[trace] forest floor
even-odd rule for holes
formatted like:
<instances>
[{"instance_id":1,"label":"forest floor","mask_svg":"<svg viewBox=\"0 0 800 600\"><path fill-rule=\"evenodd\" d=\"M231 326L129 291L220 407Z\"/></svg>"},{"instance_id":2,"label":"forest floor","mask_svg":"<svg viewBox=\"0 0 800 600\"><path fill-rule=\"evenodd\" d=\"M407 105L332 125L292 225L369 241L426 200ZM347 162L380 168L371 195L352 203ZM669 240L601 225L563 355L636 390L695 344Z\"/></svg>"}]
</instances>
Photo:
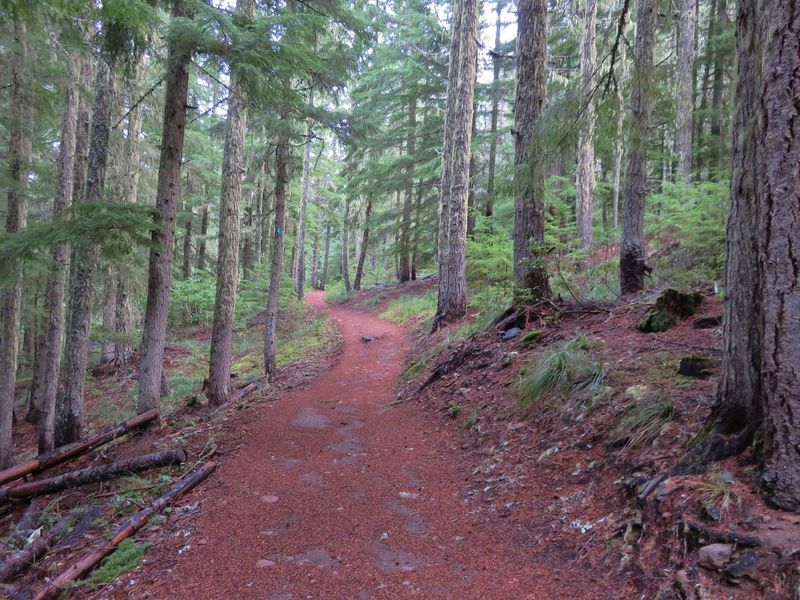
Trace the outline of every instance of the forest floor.
<instances>
[{"instance_id":1,"label":"forest floor","mask_svg":"<svg viewBox=\"0 0 800 600\"><path fill-rule=\"evenodd\" d=\"M490 514L464 488L473 466L463 458L458 437L409 404L394 405L396 388L410 348L408 331L364 312L338 306L325 307L321 292L312 292L308 301L334 318L343 335L344 346L337 364L307 387L265 405L243 432L242 446L224 462L211 481L192 494L189 501L200 503L194 517L174 523L168 536L146 553L145 563L114 591L114 597L211 599L228 598L328 598L333 599L421 597L426 598L625 598L634 590L619 578L564 562L559 548L529 545L501 515Z\"/></svg>"},{"instance_id":2,"label":"forest floor","mask_svg":"<svg viewBox=\"0 0 800 600\"><path fill-rule=\"evenodd\" d=\"M721 344L720 325L696 328L695 319L720 317L720 299L707 293L697 314L656 335L638 332L634 326L656 298L654 291L633 301L544 303L529 309L512 337L473 311L464 321L428 335L435 278L361 291L339 305L327 305L321 292L311 292L307 309L283 320L284 365L273 385L258 387L227 409L208 416L202 404L178 403L161 428L113 445L79 462L85 465L180 445L196 463L213 455L218 471L174 507L150 522L129 548L119 550L72 594L85 599L125 598L388 599L402 597L488 599L769 599L800 598L800 517L766 507L757 490L757 456L751 450L701 473L669 478L641 503L635 497L652 477L677 463L699 434L714 399ZM60 513L93 504L96 518L86 535L71 536L14 585L35 590L43 578L59 574L124 515L138 508L169 485L170 477L163 474L70 490L51 499L46 510ZM190 332L166 360L174 381L199 390L199 345L207 345L207 330ZM124 408L130 401L127 373L98 374L90 405L102 424L108 406ZM524 411L519 404L521 385L555 356L566 364L562 380ZM237 337L236 387L247 385L256 371L258 326L255 321ZM699 355L709 359L700 378L678 374L680 359ZM9 526L22 521L22 507L2 518ZM588 371L591 384L574 385ZM188 468L167 469L173 479Z\"/></svg>"}]
</instances>

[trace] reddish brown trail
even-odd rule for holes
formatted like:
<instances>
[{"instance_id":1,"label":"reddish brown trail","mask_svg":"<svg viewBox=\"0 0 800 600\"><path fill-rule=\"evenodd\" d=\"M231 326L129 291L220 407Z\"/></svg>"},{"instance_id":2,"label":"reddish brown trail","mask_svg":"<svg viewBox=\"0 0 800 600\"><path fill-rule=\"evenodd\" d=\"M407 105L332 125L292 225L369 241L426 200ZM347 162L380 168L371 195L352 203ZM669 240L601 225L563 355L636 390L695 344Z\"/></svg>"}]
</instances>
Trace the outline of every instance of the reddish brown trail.
<instances>
[{"instance_id":1,"label":"reddish brown trail","mask_svg":"<svg viewBox=\"0 0 800 600\"><path fill-rule=\"evenodd\" d=\"M500 518L492 525L481 513L479 503L463 499L467 470L454 433L440 430L412 403L389 408L409 347L405 330L368 314L325 304L321 292L309 294L309 302L333 315L346 343L337 365L307 388L293 392L257 411L237 456L223 465L206 485L192 494L189 501L201 500L201 508L187 524L192 534L160 544L147 553L145 566L128 577L135 582L116 592L116 597L204 600L237 599L374 599L407 598L541 599L614 598L615 593L603 590L604 582L576 571L575 565L559 564L558 549L523 547ZM361 342L362 335L376 336L372 343Z\"/></svg>"}]
</instances>

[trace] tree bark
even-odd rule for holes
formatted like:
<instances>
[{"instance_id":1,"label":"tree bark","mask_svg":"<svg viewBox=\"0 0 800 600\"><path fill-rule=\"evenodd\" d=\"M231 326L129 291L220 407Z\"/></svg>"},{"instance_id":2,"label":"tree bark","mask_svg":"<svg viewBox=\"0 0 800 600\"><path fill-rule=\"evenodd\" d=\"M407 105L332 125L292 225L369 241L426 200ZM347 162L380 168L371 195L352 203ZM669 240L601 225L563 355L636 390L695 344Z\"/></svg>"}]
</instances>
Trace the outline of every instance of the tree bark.
<instances>
[{"instance_id":1,"label":"tree bark","mask_svg":"<svg viewBox=\"0 0 800 600\"><path fill-rule=\"evenodd\" d=\"M156 468L184 462L187 458L185 450L180 449L171 449L97 466L91 466L86 468L68 472L36 481L28 482L9 487L0 488L0 502L12 499L17 500L51 493L87 484L106 481L127 473L137 473Z\"/></svg>"},{"instance_id":2,"label":"tree bark","mask_svg":"<svg viewBox=\"0 0 800 600\"><path fill-rule=\"evenodd\" d=\"M289 159L289 139L287 131L281 131L276 148L275 214L274 229L272 245L270 278L265 319L264 369L266 378L271 381L277 371L276 356L277 352L276 337L277 333L278 305L283 265L284 245L286 218L286 198L288 181L287 170ZM284 115L281 120L281 124L284 128L289 126L288 120Z\"/></svg>"},{"instance_id":3,"label":"tree bark","mask_svg":"<svg viewBox=\"0 0 800 600\"><path fill-rule=\"evenodd\" d=\"M180 199L180 177L185 131L188 83L188 66L191 56L191 49L180 45L178 41L172 41L168 53L168 68L166 78L165 101L160 158L155 207L159 215L154 220L152 239L156 246L150 250L148 273L147 297L140 353L139 384L136 406L137 412L141 413L159 406L163 368L162 364L166 331L169 292L171 285L176 212ZM175 8L175 17L187 16L187 11L180 2Z\"/></svg>"},{"instance_id":4,"label":"tree bark","mask_svg":"<svg viewBox=\"0 0 800 600\"><path fill-rule=\"evenodd\" d=\"M207 396L210 408L218 407L228 402L232 356L233 325L239 274L239 256L241 183L244 160L244 147L247 119L247 89L243 73L234 66L229 94L220 201L219 236L215 306L211 337ZM253 0L238 0L237 11L246 19L252 19Z\"/></svg>"},{"instance_id":5,"label":"tree bark","mask_svg":"<svg viewBox=\"0 0 800 600\"><path fill-rule=\"evenodd\" d=\"M123 201L128 204L136 204L138 199L138 189L141 170L140 165L141 142L140 138L142 130L144 110L141 104L136 104L145 69L144 53L136 59L133 82L129 89L129 104L135 104L131 109L128 119L127 136L125 146L125 163L126 175L123 183L125 191ZM114 357L114 365L119 368L125 366L130 362L132 354L132 347L128 339L132 332L131 300L128 292L129 286L127 273L121 268L117 267L116 272L118 277L117 282Z\"/></svg>"},{"instance_id":6,"label":"tree bark","mask_svg":"<svg viewBox=\"0 0 800 600\"><path fill-rule=\"evenodd\" d=\"M472 238L475 226L477 211L478 213L476 194L476 179L478 171L476 156L470 147L470 154L468 172L467 220L466 231L467 238ZM475 97L473 100L473 109L471 125L471 140L477 139L477 123L478 105Z\"/></svg>"},{"instance_id":7,"label":"tree bark","mask_svg":"<svg viewBox=\"0 0 800 600\"><path fill-rule=\"evenodd\" d=\"M312 268L311 285L313 289L319 289L319 233L318 228L315 228L313 239L312 252Z\"/></svg>"},{"instance_id":8,"label":"tree bark","mask_svg":"<svg viewBox=\"0 0 800 600\"><path fill-rule=\"evenodd\" d=\"M416 98L412 97L408 104L408 134L406 145L407 164L404 170L405 186L405 193L403 205L400 232L399 273L399 282L403 283L409 280L410 276L410 235L413 198L413 162L415 158L416 118ZM368 199L368 209L371 208L371 199ZM368 231L367 226L364 231Z\"/></svg>"},{"instance_id":9,"label":"tree bark","mask_svg":"<svg viewBox=\"0 0 800 600\"><path fill-rule=\"evenodd\" d=\"M372 208L372 198L368 196L365 214L365 221L363 231L362 240L358 257L357 267L353 285L353 289L357 291L361 289L361 285L369 237L370 219Z\"/></svg>"},{"instance_id":10,"label":"tree bark","mask_svg":"<svg viewBox=\"0 0 800 600\"><path fill-rule=\"evenodd\" d=\"M16 15L13 26L15 47L11 59L11 105L12 119L10 128L7 161L9 172L9 187L7 193L7 207L5 227L7 233L14 233L26 227L28 206L27 188L31 157L32 100L30 94L28 44L26 26ZM14 408L22 297L21 264L15 260L10 270L12 281L0 294L0 375L0 468L9 467L13 462L13 444L12 427Z\"/></svg>"},{"instance_id":11,"label":"tree bark","mask_svg":"<svg viewBox=\"0 0 800 600\"><path fill-rule=\"evenodd\" d=\"M723 121L722 106L725 67L724 60L724 53L720 52L719 48L715 48L713 68L710 129L711 141L713 145L712 150L713 160L715 168L723 168L727 166L724 161L727 155L724 143L722 125ZM717 36L729 23L727 8L727 0L717 0L717 9L715 30Z\"/></svg>"},{"instance_id":12,"label":"tree bark","mask_svg":"<svg viewBox=\"0 0 800 600\"><path fill-rule=\"evenodd\" d=\"M643 289L646 269L646 244L644 234L644 203L647 192L648 167L647 154L651 133L652 93L650 85L650 74L653 68L656 13L655 0L638 0L637 29L634 51L634 78L631 102L631 121L623 198L622 228L620 250L620 286L623 294L635 293Z\"/></svg>"},{"instance_id":13,"label":"tree bark","mask_svg":"<svg viewBox=\"0 0 800 600\"><path fill-rule=\"evenodd\" d=\"M515 154L515 184L513 254L515 283L518 287L518 300L529 301L551 296L546 270L543 262L545 169L542 158L538 153L531 154L532 144L537 126L542 113L546 91L546 80L545 76L547 45L547 0L521 0L518 4L518 31L516 55L516 87L514 116Z\"/></svg>"},{"instance_id":14,"label":"tree bark","mask_svg":"<svg viewBox=\"0 0 800 600\"><path fill-rule=\"evenodd\" d=\"M197 270L205 270L206 254L206 237L208 233L209 217L209 209L208 205L204 205L202 210L201 225L200 238L198 246L198 251Z\"/></svg>"},{"instance_id":15,"label":"tree bark","mask_svg":"<svg viewBox=\"0 0 800 600\"><path fill-rule=\"evenodd\" d=\"M351 200L348 195L345 200L345 208L342 225L341 250L341 270L346 292L348 295L352 290L349 274L349 237Z\"/></svg>"},{"instance_id":16,"label":"tree bark","mask_svg":"<svg viewBox=\"0 0 800 600\"><path fill-rule=\"evenodd\" d=\"M296 244L297 248L295 276L295 294L298 300L302 300L304 295L305 279L305 246L306 220L309 192L309 186L311 163L311 149L313 137L312 123L309 118L307 125L307 131L304 146L304 152L302 172L300 205L298 214ZM310 104L313 104L313 95L309 100Z\"/></svg>"},{"instance_id":17,"label":"tree bark","mask_svg":"<svg viewBox=\"0 0 800 600\"><path fill-rule=\"evenodd\" d=\"M60 244L53 248L52 255L54 270L48 275L44 309L46 317L45 331L42 336L41 350L37 362L38 380L36 384L31 406L37 430L37 446L40 454L51 450L54 446L54 417L57 391L58 369L61 358L61 347L64 328L64 304L68 250L65 244ZM65 90L57 171L57 184L53 210L53 220L58 221L72 202L78 117L80 100L77 87L80 75L79 59L71 54L67 56L67 78Z\"/></svg>"},{"instance_id":18,"label":"tree bark","mask_svg":"<svg viewBox=\"0 0 800 600\"><path fill-rule=\"evenodd\" d=\"M494 209L494 191L498 137L499 104L500 96L500 55L502 24L502 12L505 1L497 0L496 5L495 39L494 54L492 54L493 69L492 88L492 95L489 156L488 161L487 194L485 208L485 217L492 217Z\"/></svg>"},{"instance_id":19,"label":"tree bark","mask_svg":"<svg viewBox=\"0 0 800 600\"><path fill-rule=\"evenodd\" d=\"M182 254L182 261L181 274L184 281L190 278L192 274L192 229L193 213L191 207L188 207L188 214L184 223L184 234Z\"/></svg>"},{"instance_id":20,"label":"tree bark","mask_svg":"<svg viewBox=\"0 0 800 600\"><path fill-rule=\"evenodd\" d=\"M709 418L709 433L693 453L699 462L712 461L738 453L749 445L762 422L761 389L762 348L764 335L761 309L763 280L759 264L759 241L754 234L758 231L758 144L761 137L759 102L761 83L761 43L759 13L752 2L739 0L736 24L737 72L734 109L732 161L726 243L725 300L723 307L723 349L722 372L718 386L717 402Z\"/></svg>"},{"instance_id":21,"label":"tree bark","mask_svg":"<svg viewBox=\"0 0 800 600\"><path fill-rule=\"evenodd\" d=\"M466 314L466 242L467 214L474 90L476 71L477 40L479 36L479 4L477 0L459 0L454 35L457 39L456 68L450 72L448 87L446 129L443 161L446 166L443 170L441 205L446 207L446 237L439 240L440 264L437 309L433 322L434 331L446 323L457 320Z\"/></svg>"},{"instance_id":22,"label":"tree bark","mask_svg":"<svg viewBox=\"0 0 800 600\"><path fill-rule=\"evenodd\" d=\"M762 317L763 332L761 392L764 416L764 462L761 482L768 500L782 509L800 512L800 170L800 21L800 7L795 0L767 0L764 4L767 23L764 29L763 85L758 103L763 113L758 149L761 154L758 188L760 212L756 238L761 244L760 269L763 275Z\"/></svg>"},{"instance_id":23,"label":"tree bark","mask_svg":"<svg viewBox=\"0 0 800 600\"><path fill-rule=\"evenodd\" d=\"M694 97L694 77L695 73L694 58L696 0L682 0L680 15L677 74L676 99L675 151L677 158L677 169L679 177L685 182L690 182L692 174L692 132Z\"/></svg>"},{"instance_id":24,"label":"tree bark","mask_svg":"<svg viewBox=\"0 0 800 600\"><path fill-rule=\"evenodd\" d=\"M329 266L330 247L331 229L331 225L329 221L326 221L325 228L325 232L324 253L322 269L319 282L319 289L324 291L327 281L327 277Z\"/></svg>"},{"instance_id":25,"label":"tree bark","mask_svg":"<svg viewBox=\"0 0 800 600\"><path fill-rule=\"evenodd\" d=\"M57 399L55 431L55 444L59 446L81 438L84 414L84 397L93 304L95 271L99 255L97 247L83 247L72 250L69 295L65 331L64 362L62 368ZM113 97L113 70L101 60L97 68L86 183L85 200L88 204L102 202L104 194Z\"/></svg>"},{"instance_id":26,"label":"tree bark","mask_svg":"<svg viewBox=\"0 0 800 600\"><path fill-rule=\"evenodd\" d=\"M578 158L576 182L576 218L580 249L589 250L593 243L593 199L595 186L593 137L595 125L595 109L594 105L596 52L596 21L597 7L596 0L586 0L584 6L584 28L581 55L582 91L583 112L578 145Z\"/></svg>"}]
</instances>

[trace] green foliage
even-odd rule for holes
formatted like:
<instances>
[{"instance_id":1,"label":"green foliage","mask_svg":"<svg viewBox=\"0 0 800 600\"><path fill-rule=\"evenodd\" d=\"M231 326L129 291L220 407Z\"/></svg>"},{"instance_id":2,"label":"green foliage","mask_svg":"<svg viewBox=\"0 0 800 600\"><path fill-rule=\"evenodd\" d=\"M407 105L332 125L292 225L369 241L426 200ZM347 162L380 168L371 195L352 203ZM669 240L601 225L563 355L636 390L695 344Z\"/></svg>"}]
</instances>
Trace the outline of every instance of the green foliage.
<instances>
[{"instance_id":1,"label":"green foliage","mask_svg":"<svg viewBox=\"0 0 800 600\"><path fill-rule=\"evenodd\" d=\"M456 418L460 414L461 408L459 404L455 401L451 401L448 407L448 415L452 418Z\"/></svg>"},{"instance_id":2,"label":"green foliage","mask_svg":"<svg viewBox=\"0 0 800 600\"><path fill-rule=\"evenodd\" d=\"M134 569L140 565L145 551L150 544L148 543L137 543L132 538L127 538L121 542L116 549L111 555L104 559L100 566L91 576L88 580L89 584L96 585L110 583L120 575L128 572Z\"/></svg>"},{"instance_id":3,"label":"green foliage","mask_svg":"<svg viewBox=\"0 0 800 600\"><path fill-rule=\"evenodd\" d=\"M662 186L662 191L648 195L647 202L648 211L645 218L647 236L660 246L660 250L656 249L654 262L656 274L672 282L689 287L699 284L707 285L709 281L721 281L725 255L725 232L729 191L727 181L707 181L688 185L665 182Z\"/></svg>"},{"instance_id":4,"label":"green foliage","mask_svg":"<svg viewBox=\"0 0 800 600\"><path fill-rule=\"evenodd\" d=\"M579 407L591 409L608 398L610 389L604 385L604 372L602 362L597 360L591 351L592 346L585 336L580 335L545 350L525 371L520 373L520 379L518 383L518 407L521 412L528 412L546 398L572 399Z\"/></svg>"},{"instance_id":5,"label":"green foliage","mask_svg":"<svg viewBox=\"0 0 800 600\"><path fill-rule=\"evenodd\" d=\"M421 295L404 295L390 301L385 309L380 316L385 319L397 323L405 323L411 320L431 318L435 314L437 303L437 294L435 290L430 290Z\"/></svg>"},{"instance_id":6,"label":"green foliage","mask_svg":"<svg viewBox=\"0 0 800 600\"><path fill-rule=\"evenodd\" d=\"M345 301L349 298L349 294L346 291L344 283L341 279L334 282L330 282L326 285L325 298L328 303L335 304L339 304Z\"/></svg>"},{"instance_id":7,"label":"green foliage","mask_svg":"<svg viewBox=\"0 0 800 600\"><path fill-rule=\"evenodd\" d=\"M196 271L189 279L173 281L170 295L168 321L171 327L188 327L211 323L215 303L216 285L216 279L214 275L206 271Z\"/></svg>"},{"instance_id":8,"label":"green foliage","mask_svg":"<svg viewBox=\"0 0 800 600\"><path fill-rule=\"evenodd\" d=\"M97 246L103 258L110 260L119 260L128 255L138 246L153 247L150 235L154 227L155 211L149 207L136 205L103 203L95 204L84 203L74 206L65 212L65 218L59 221L34 223L17 232L0 234L0 254L4 260L0 261L0 285L10 276L8 270L14 263L14 259L21 260L32 266L48 268L52 265L49 250L57 245L66 244L73 248Z\"/></svg>"}]
</instances>

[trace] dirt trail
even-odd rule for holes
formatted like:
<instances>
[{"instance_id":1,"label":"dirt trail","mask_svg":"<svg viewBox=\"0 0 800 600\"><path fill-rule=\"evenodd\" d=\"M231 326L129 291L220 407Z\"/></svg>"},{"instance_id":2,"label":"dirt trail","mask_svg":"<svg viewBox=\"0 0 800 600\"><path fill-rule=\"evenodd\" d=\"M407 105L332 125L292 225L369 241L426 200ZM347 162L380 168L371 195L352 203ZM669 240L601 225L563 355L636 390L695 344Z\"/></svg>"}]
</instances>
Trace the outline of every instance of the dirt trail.
<instances>
[{"instance_id":1,"label":"dirt trail","mask_svg":"<svg viewBox=\"0 0 800 600\"><path fill-rule=\"evenodd\" d=\"M509 599L616 598L603 581L575 571L575 566L560 562L559 549L520 546L501 518L487 519L479 503L464 500L462 493L466 471L452 435L427 422L414 406L388 407L409 346L404 330L365 313L325 305L322 293L311 293L308 300L334 317L344 336L344 351L337 365L307 388L264 406L247 431L243 446L188 502L201 501L201 509L187 522L192 534L161 544L146 554L147 563L130 577L133 583L116 593L119 598L224 599L325 599L442 598ZM361 342L362 335L376 336L372 343Z\"/></svg>"}]
</instances>

